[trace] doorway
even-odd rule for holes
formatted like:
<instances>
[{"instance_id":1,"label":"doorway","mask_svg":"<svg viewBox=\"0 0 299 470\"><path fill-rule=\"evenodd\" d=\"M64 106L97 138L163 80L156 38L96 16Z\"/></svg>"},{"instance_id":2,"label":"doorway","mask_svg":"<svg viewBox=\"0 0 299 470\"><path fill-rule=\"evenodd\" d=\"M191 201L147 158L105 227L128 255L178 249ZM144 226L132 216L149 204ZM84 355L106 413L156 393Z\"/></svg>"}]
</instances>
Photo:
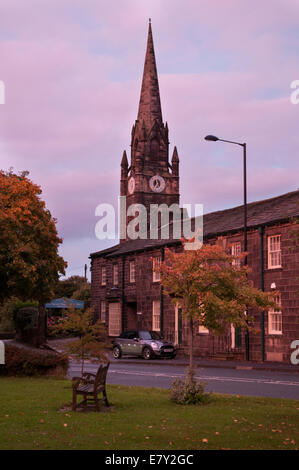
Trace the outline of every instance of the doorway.
<instances>
[{"instance_id":1,"label":"doorway","mask_svg":"<svg viewBox=\"0 0 299 470\"><path fill-rule=\"evenodd\" d=\"M126 305L126 327L125 329L129 331L134 330L138 330L139 328L138 322L137 307L137 303L135 302L127 302Z\"/></svg>"},{"instance_id":2,"label":"doorway","mask_svg":"<svg viewBox=\"0 0 299 470\"><path fill-rule=\"evenodd\" d=\"M240 327L234 327L232 324L231 326L231 349L240 348L242 347L242 331Z\"/></svg>"}]
</instances>

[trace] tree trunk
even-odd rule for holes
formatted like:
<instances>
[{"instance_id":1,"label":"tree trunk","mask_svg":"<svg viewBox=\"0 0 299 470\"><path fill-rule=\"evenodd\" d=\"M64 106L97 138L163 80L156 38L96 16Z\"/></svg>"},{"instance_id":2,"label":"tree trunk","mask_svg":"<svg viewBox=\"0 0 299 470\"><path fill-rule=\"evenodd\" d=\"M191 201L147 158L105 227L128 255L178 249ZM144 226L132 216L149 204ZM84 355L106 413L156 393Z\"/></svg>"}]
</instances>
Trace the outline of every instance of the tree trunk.
<instances>
[{"instance_id":1,"label":"tree trunk","mask_svg":"<svg viewBox=\"0 0 299 470\"><path fill-rule=\"evenodd\" d=\"M46 343L46 313L44 305L42 302L39 302L38 311L39 312L38 317L38 322L37 329L38 327L37 336L37 346L39 346Z\"/></svg>"},{"instance_id":2,"label":"tree trunk","mask_svg":"<svg viewBox=\"0 0 299 470\"><path fill-rule=\"evenodd\" d=\"M189 323L189 367L191 371L193 368L193 320L194 319L190 318Z\"/></svg>"},{"instance_id":3,"label":"tree trunk","mask_svg":"<svg viewBox=\"0 0 299 470\"><path fill-rule=\"evenodd\" d=\"M84 352L82 348L81 357L81 376L83 376L84 368Z\"/></svg>"}]
</instances>

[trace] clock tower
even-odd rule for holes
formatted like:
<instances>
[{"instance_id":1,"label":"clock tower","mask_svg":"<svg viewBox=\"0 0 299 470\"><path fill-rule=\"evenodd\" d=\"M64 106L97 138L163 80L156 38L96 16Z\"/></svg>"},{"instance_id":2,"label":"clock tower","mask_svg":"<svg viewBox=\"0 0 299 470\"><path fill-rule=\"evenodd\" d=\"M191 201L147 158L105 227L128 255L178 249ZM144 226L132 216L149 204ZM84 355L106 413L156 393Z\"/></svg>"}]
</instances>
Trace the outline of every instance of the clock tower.
<instances>
[{"instance_id":1,"label":"clock tower","mask_svg":"<svg viewBox=\"0 0 299 470\"><path fill-rule=\"evenodd\" d=\"M179 204L179 160L176 147L174 147L171 163L169 161L169 149L168 124L163 122L158 79L152 33L151 22L149 22L148 37L138 114L137 119L132 129L131 140L131 164L129 165L126 151L124 151L121 163L121 181L120 190L121 196L126 196L126 203L127 207L133 204L143 204L146 208L149 216L151 204L165 204L169 206L174 203Z\"/></svg>"}]
</instances>

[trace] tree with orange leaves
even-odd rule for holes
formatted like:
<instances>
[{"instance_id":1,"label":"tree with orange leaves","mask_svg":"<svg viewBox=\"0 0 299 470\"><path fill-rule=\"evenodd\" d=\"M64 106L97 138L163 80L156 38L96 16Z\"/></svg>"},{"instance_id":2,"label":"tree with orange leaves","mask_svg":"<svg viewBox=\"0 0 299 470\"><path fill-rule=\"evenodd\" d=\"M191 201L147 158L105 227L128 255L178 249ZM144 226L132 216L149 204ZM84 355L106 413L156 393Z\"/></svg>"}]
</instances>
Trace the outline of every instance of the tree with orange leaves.
<instances>
[{"instance_id":1,"label":"tree with orange leaves","mask_svg":"<svg viewBox=\"0 0 299 470\"><path fill-rule=\"evenodd\" d=\"M11 171L0 171L0 302L7 298L14 296L23 300L37 300L41 306L52 298L54 288L61 274L65 273L66 264L62 257L58 255L58 248L62 241L58 236L56 228L56 220L52 218L51 214L40 197L42 191L40 187L33 183L28 177L28 172L23 172L18 175Z\"/></svg>"},{"instance_id":2,"label":"tree with orange leaves","mask_svg":"<svg viewBox=\"0 0 299 470\"><path fill-rule=\"evenodd\" d=\"M75 354L81 362L81 373L83 376L85 360L88 360L92 362L96 362L100 361L107 362L107 350L110 346L110 344L106 343L106 336L105 325L100 320L94 321L94 312L91 307L84 311L70 307L57 321L49 330L54 334L63 334L63 336L70 336L71 338L65 347L69 354Z\"/></svg>"},{"instance_id":3,"label":"tree with orange leaves","mask_svg":"<svg viewBox=\"0 0 299 470\"><path fill-rule=\"evenodd\" d=\"M174 303L180 305L183 317L188 321L189 333L189 345L190 369L193 369L193 339L195 325L201 325L218 334L223 333L227 325L232 324L236 327L249 328L248 323L250 319L245 313L247 308L252 308L264 310L274 305L273 299L273 293L265 293L253 287L247 276L249 270L248 266L238 267L232 262L239 257L228 254L218 245L211 245L205 244L198 250L185 250L179 254L167 248L165 255L165 259L161 264L159 269L161 273L161 282L166 292L171 296Z\"/></svg>"}]
</instances>

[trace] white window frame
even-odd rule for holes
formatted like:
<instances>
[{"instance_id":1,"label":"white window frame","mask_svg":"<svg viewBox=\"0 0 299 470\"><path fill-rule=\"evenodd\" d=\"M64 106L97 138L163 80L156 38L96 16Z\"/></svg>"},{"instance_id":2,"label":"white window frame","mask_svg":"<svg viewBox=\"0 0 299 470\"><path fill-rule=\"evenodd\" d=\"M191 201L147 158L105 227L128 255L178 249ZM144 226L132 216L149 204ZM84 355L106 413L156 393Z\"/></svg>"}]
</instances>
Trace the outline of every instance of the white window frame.
<instances>
[{"instance_id":1,"label":"white window frame","mask_svg":"<svg viewBox=\"0 0 299 470\"><path fill-rule=\"evenodd\" d=\"M111 336L119 336L121 332L121 315L120 302L113 302L109 303L109 314L108 331L108 335Z\"/></svg>"},{"instance_id":2,"label":"white window frame","mask_svg":"<svg viewBox=\"0 0 299 470\"><path fill-rule=\"evenodd\" d=\"M282 264L281 263L281 235L278 234L274 235L268 236L268 269L270 269L281 268ZM276 256L277 258L276 264L273 263L273 258L275 259Z\"/></svg>"},{"instance_id":3,"label":"white window frame","mask_svg":"<svg viewBox=\"0 0 299 470\"><path fill-rule=\"evenodd\" d=\"M242 251L241 242L239 241L237 242L233 242L231 245L231 252L232 256L236 256L240 255L241 251ZM240 268L241 266L241 259L235 259L232 261L232 265L237 267Z\"/></svg>"},{"instance_id":4,"label":"white window frame","mask_svg":"<svg viewBox=\"0 0 299 470\"><path fill-rule=\"evenodd\" d=\"M130 283L135 283L136 281L136 272L135 261L130 261L129 264L129 275Z\"/></svg>"},{"instance_id":5,"label":"white window frame","mask_svg":"<svg viewBox=\"0 0 299 470\"><path fill-rule=\"evenodd\" d=\"M209 334L209 329L202 325L199 325L198 328L198 333L201 334Z\"/></svg>"},{"instance_id":6,"label":"white window frame","mask_svg":"<svg viewBox=\"0 0 299 470\"><path fill-rule=\"evenodd\" d=\"M209 329L204 326L205 325L199 324L198 327L198 333L201 334L209 334ZM201 312L201 316L203 319L205 314L203 312L202 314Z\"/></svg>"},{"instance_id":7,"label":"white window frame","mask_svg":"<svg viewBox=\"0 0 299 470\"><path fill-rule=\"evenodd\" d=\"M102 286L106 286L107 282L107 271L106 266L103 266L101 269L101 284Z\"/></svg>"},{"instance_id":8,"label":"white window frame","mask_svg":"<svg viewBox=\"0 0 299 470\"><path fill-rule=\"evenodd\" d=\"M161 263L161 256L157 256L153 258L153 282L160 282L161 280L161 272L154 270L160 267Z\"/></svg>"},{"instance_id":9,"label":"white window frame","mask_svg":"<svg viewBox=\"0 0 299 470\"><path fill-rule=\"evenodd\" d=\"M235 328L233 324L230 325L231 335L231 349L235 349Z\"/></svg>"},{"instance_id":10,"label":"white window frame","mask_svg":"<svg viewBox=\"0 0 299 470\"><path fill-rule=\"evenodd\" d=\"M155 331L160 332L161 324L161 304L160 300L153 300L152 305L152 330Z\"/></svg>"},{"instance_id":11,"label":"white window frame","mask_svg":"<svg viewBox=\"0 0 299 470\"><path fill-rule=\"evenodd\" d=\"M209 329L204 326L205 325L200 324L200 320L198 320L198 333L201 334L209 334ZM205 313L203 311L201 314L202 319L203 318L204 318ZM199 304L200 306L200 303Z\"/></svg>"},{"instance_id":12,"label":"white window frame","mask_svg":"<svg viewBox=\"0 0 299 470\"><path fill-rule=\"evenodd\" d=\"M101 301L101 305L100 318L101 322L105 323L106 321L106 301Z\"/></svg>"},{"instance_id":13,"label":"white window frame","mask_svg":"<svg viewBox=\"0 0 299 470\"><path fill-rule=\"evenodd\" d=\"M268 331L269 335L282 335L282 319L281 298L281 294L279 293L274 297L274 301L278 304L280 308L278 310L274 308L271 308L268 312ZM278 329L274 327L278 325Z\"/></svg>"},{"instance_id":14,"label":"white window frame","mask_svg":"<svg viewBox=\"0 0 299 470\"><path fill-rule=\"evenodd\" d=\"M118 264L114 264L113 267L113 285L116 286L118 285L118 279L119 269Z\"/></svg>"}]
</instances>

